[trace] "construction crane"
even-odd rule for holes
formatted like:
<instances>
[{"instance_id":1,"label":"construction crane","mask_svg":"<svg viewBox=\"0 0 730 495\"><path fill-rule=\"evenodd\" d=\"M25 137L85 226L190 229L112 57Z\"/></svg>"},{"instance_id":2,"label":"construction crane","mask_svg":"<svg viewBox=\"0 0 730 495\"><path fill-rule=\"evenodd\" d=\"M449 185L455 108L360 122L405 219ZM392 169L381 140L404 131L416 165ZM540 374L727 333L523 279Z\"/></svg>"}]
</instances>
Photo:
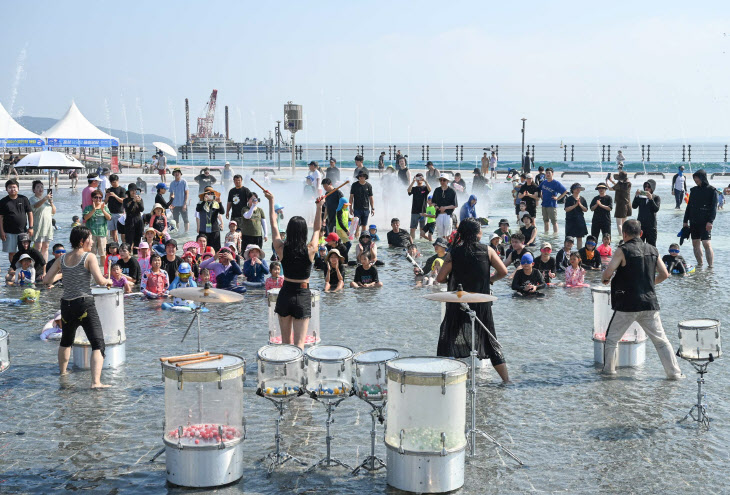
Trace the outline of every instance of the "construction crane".
<instances>
[{"instance_id":1,"label":"construction crane","mask_svg":"<svg viewBox=\"0 0 730 495\"><path fill-rule=\"evenodd\" d=\"M213 89L209 100L204 109L204 117L199 117L196 137L200 139L201 138L212 137L213 133L213 126L217 95L217 90Z\"/></svg>"}]
</instances>

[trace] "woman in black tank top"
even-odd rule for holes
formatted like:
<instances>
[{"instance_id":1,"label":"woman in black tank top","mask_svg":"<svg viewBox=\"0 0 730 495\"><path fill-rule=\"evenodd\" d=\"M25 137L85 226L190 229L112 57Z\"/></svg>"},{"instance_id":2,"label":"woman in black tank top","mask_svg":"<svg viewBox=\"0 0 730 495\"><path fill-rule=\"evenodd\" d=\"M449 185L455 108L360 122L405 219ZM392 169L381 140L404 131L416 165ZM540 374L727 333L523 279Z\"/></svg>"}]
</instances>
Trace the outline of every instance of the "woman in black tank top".
<instances>
[{"instance_id":1,"label":"woman in black tank top","mask_svg":"<svg viewBox=\"0 0 730 495\"><path fill-rule=\"evenodd\" d=\"M448 289L455 292L460 284L465 291L490 294L490 283L507 276L507 269L496 252L487 245L479 242L481 238L481 226L475 218L467 218L459 224L457 234L437 278L438 282L448 281ZM471 350L471 322L467 313L463 311L460 304L447 302L444 318L441 324L437 352L438 356L461 358L469 357ZM489 359L505 384L510 381L502 350L483 328L477 324L475 334L477 352L480 359ZM476 312L477 318L496 336L490 303L475 303L468 306ZM495 274L490 276L491 266L496 269Z\"/></svg>"},{"instance_id":2,"label":"woman in black tank top","mask_svg":"<svg viewBox=\"0 0 730 495\"><path fill-rule=\"evenodd\" d=\"M322 219L320 213L324 198L318 198L316 202L313 232L310 240L307 242L308 227L304 218L300 216L291 217L286 227L287 241L282 241L279 233L278 216L274 211L274 195L269 191L263 191L269 202L269 215L274 249L281 262L284 279L283 285L279 293L275 308L279 321L283 343L295 345L303 349L311 316L311 293L309 287L309 278L312 265L316 252L321 229Z\"/></svg>"}]
</instances>

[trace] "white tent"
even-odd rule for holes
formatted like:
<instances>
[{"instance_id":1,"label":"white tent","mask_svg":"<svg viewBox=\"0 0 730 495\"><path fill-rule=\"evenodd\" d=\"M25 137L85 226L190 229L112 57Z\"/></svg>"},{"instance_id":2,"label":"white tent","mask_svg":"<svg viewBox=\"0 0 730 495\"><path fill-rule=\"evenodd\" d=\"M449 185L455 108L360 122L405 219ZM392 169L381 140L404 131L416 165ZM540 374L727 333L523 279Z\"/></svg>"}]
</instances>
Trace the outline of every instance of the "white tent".
<instances>
[{"instance_id":1,"label":"white tent","mask_svg":"<svg viewBox=\"0 0 730 495\"><path fill-rule=\"evenodd\" d=\"M0 103L0 147L39 147L43 145L42 137L26 129L15 121Z\"/></svg>"},{"instance_id":2,"label":"white tent","mask_svg":"<svg viewBox=\"0 0 730 495\"><path fill-rule=\"evenodd\" d=\"M46 139L48 147L104 147L119 146L119 140L99 129L88 121L83 115L73 101L65 115L53 126L41 135Z\"/></svg>"}]
</instances>

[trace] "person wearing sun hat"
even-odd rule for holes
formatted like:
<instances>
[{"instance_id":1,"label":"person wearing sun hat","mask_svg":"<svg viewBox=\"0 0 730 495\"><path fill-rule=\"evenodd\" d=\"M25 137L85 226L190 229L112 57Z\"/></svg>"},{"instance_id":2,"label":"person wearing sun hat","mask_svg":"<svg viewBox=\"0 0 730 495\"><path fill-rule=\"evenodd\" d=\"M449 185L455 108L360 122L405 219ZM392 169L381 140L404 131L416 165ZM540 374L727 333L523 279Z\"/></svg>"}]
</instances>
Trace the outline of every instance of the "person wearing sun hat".
<instances>
[{"instance_id":1,"label":"person wearing sun hat","mask_svg":"<svg viewBox=\"0 0 730 495\"><path fill-rule=\"evenodd\" d=\"M245 285L249 287L264 287L265 283L265 275L269 275L269 270L264 251L258 245L250 244L246 246L244 253L243 273L246 277Z\"/></svg>"},{"instance_id":2,"label":"person wearing sun hat","mask_svg":"<svg viewBox=\"0 0 730 495\"><path fill-rule=\"evenodd\" d=\"M206 237L208 246L211 246L216 252L221 249L220 230L220 218L225 214L225 210L220 200L220 193L215 190L212 186L207 186L199 196L200 201L195 208L200 217L199 234Z\"/></svg>"},{"instance_id":3,"label":"person wearing sun hat","mask_svg":"<svg viewBox=\"0 0 730 495\"><path fill-rule=\"evenodd\" d=\"M325 260L324 278L325 282L325 292L336 291L340 290L344 288L345 270L345 259L338 249L334 248L327 253Z\"/></svg>"},{"instance_id":4,"label":"person wearing sun hat","mask_svg":"<svg viewBox=\"0 0 730 495\"><path fill-rule=\"evenodd\" d=\"M326 236L325 241L327 250L330 251L333 249L337 249L344 258L346 264L349 264L348 258L348 254L351 244L349 241L345 245L342 241L339 235L334 232L332 232Z\"/></svg>"},{"instance_id":5,"label":"person wearing sun hat","mask_svg":"<svg viewBox=\"0 0 730 495\"><path fill-rule=\"evenodd\" d=\"M610 213L613 208L613 201L611 197L606 194L608 187L604 182L600 182L595 189L600 193L592 199L589 207L593 214L591 229L591 235L595 238L601 238L604 233L611 234L611 220Z\"/></svg>"}]
</instances>

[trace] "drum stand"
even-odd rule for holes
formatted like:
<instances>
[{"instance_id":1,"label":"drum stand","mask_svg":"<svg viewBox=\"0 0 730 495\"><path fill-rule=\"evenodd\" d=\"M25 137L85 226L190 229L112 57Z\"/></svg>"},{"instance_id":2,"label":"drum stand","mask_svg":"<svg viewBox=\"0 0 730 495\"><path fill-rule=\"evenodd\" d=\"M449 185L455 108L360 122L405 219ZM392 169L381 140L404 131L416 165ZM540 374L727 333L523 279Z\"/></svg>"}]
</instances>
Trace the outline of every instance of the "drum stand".
<instances>
[{"instance_id":1,"label":"drum stand","mask_svg":"<svg viewBox=\"0 0 730 495\"><path fill-rule=\"evenodd\" d=\"M471 321L471 349L470 356L471 364L470 368L471 384L470 390L471 404L471 420L470 427L467 434L470 445L470 456L476 456L476 435L479 434L501 449L512 458L520 465L525 465L511 450L504 446L492 436L476 427L476 366L477 352L475 348L475 324L477 321L501 348L501 346L494 335L490 331L477 317L475 311L471 309L469 305L465 303L460 303L462 310L468 314Z\"/></svg>"},{"instance_id":2,"label":"drum stand","mask_svg":"<svg viewBox=\"0 0 730 495\"><path fill-rule=\"evenodd\" d=\"M319 466L322 465L329 467L333 465L341 466L352 471L352 467L345 463L335 458L331 457L331 442L334 437L331 435L330 426L334 421L333 417L333 412L340 403L349 396L346 396L336 400L319 400L314 392L311 397L318 402L323 403L327 409L326 432L326 457L322 459L307 469L305 472L311 472Z\"/></svg>"},{"instance_id":3,"label":"drum stand","mask_svg":"<svg viewBox=\"0 0 730 495\"><path fill-rule=\"evenodd\" d=\"M707 405L702 400L706 398L706 394L703 394L702 389L703 384L705 383L704 376L707 372L707 367L712 360L699 363L690 359L689 361L700 376L697 379L698 386L697 397L697 402L685 416L679 421L680 423L691 417L695 422L709 430L710 423L710 419L707 413Z\"/></svg>"},{"instance_id":4,"label":"drum stand","mask_svg":"<svg viewBox=\"0 0 730 495\"><path fill-rule=\"evenodd\" d=\"M182 343L185 339L193 324L197 321L197 328L198 352L202 352L201 343L201 335L200 318L200 314L205 306L205 303L203 303L199 306L192 310L193 314L193 318L190 324L187 328L181 340Z\"/></svg>"},{"instance_id":5,"label":"drum stand","mask_svg":"<svg viewBox=\"0 0 730 495\"><path fill-rule=\"evenodd\" d=\"M381 405L376 405L369 401L365 400L372 408L370 413L372 422L371 433L371 451L369 456L365 458L363 462L356 468L352 471L352 475L357 475L360 470L364 469L369 472L373 472L386 467L386 465L382 459L378 458L375 454L376 424L376 420L383 424L384 422L383 410L386 404L386 400Z\"/></svg>"},{"instance_id":6,"label":"drum stand","mask_svg":"<svg viewBox=\"0 0 730 495\"><path fill-rule=\"evenodd\" d=\"M262 460L268 460L269 462L267 473L270 476L275 468L286 463L287 461L292 460L302 465L306 465L306 463L300 459L287 453L281 451L280 442L281 444L280 423L283 421L284 411L286 407L286 400L278 400L266 396L258 389L257 394L271 401L280 413L276 419L275 448L275 452L270 453ZM294 396L298 397L299 395Z\"/></svg>"}]
</instances>

